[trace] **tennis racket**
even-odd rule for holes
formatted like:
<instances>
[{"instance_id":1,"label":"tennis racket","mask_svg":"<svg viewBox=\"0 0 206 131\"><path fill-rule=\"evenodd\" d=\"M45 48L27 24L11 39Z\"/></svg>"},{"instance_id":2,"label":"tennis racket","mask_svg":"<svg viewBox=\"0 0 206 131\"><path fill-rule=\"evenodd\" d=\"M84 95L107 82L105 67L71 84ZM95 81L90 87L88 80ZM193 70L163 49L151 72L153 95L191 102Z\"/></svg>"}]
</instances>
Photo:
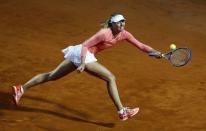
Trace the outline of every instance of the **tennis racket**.
<instances>
[{"instance_id":1,"label":"tennis racket","mask_svg":"<svg viewBox=\"0 0 206 131\"><path fill-rule=\"evenodd\" d=\"M161 56L167 60L169 60L172 65L176 67L180 67L185 65L191 60L192 54L192 53L191 49L187 48L177 48L177 49L170 51L171 52L161 54ZM150 55L148 56L156 56L157 54L152 52L148 54Z\"/></svg>"}]
</instances>

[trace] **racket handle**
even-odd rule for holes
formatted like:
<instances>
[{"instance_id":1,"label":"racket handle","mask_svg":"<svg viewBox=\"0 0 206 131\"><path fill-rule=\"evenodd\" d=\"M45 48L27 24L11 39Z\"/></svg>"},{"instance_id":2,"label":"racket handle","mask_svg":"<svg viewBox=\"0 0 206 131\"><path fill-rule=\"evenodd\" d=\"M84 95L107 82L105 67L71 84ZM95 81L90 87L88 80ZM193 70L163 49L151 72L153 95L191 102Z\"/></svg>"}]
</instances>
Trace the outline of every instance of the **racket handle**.
<instances>
[{"instance_id":1,"label":"racket handle","mask_svg":"<svg viewBox=\"0 0 206 131\"><path fill-rule=\"evenodd\" d=\"M164 55L157 52L153 51L152 51L148 53L149 56L157 58L162 58L163 56Z\"/></svg>"},{"instance_id":2,"label":"racket handle","mask_svg":"<svg viewBox=\"0 0 206 131\"><path fill-rule=\"evenodd\" d=\"M149 52L148 55L151 56L155 56L158 55L154 52Z\"/></svg>"}]
</instances>

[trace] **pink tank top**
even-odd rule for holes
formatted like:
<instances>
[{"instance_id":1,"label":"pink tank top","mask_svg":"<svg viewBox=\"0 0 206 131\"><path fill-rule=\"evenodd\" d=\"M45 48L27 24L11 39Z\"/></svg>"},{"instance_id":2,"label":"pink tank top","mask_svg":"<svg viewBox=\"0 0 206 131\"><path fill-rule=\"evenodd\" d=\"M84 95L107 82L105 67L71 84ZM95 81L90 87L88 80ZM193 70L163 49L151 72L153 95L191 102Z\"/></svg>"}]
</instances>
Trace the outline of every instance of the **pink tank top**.
<instances>
[{"instance_id":1,"label":"pink tank top","mask_svg":"<svg viewBox=\"0 0 206 131\"><path fill-rule=\"evenodd\" d=\"M148 53L149 52L154 49L151 48L151 47L142 43L136 39L134 38L132 34L125 30L121 31L120 33L115 36L114 37L110 28L104 28L99 31L94 35L90 38L86 40L86 41L82 43L83 46L81 55L82 55L84 58L88 49L91 53L95 54L105 49L109 48L113 46L118 42L123 40L127 40L127 41L135 46L141 50Z\"/></svg>"}]
</instances>

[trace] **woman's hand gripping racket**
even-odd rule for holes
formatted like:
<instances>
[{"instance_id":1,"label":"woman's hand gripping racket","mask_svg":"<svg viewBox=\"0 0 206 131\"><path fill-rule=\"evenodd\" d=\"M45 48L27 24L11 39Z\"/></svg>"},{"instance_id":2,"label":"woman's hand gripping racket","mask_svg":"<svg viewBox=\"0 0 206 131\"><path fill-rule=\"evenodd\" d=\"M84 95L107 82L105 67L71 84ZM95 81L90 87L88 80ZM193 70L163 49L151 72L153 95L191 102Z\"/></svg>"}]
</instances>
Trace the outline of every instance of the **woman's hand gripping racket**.
<instances>
[{"instance_id":1,"label":"woman's hand gripping racket","mask_svg":"<svg viewBox=\"0 0 206 131\"><path fill-rule=\"evenodd\" d=\"M176 67L180 67L185 65L190 61L192 56L192 52L191 49L187 48L177 48L177 49L170 51L171 52L161 54L161 57L167 59L165 60L169 60L172 65ZM149 56L156 57L160 55L156 53L158 52L151 52L150 51Z\"/></svg>"}]
</instances>

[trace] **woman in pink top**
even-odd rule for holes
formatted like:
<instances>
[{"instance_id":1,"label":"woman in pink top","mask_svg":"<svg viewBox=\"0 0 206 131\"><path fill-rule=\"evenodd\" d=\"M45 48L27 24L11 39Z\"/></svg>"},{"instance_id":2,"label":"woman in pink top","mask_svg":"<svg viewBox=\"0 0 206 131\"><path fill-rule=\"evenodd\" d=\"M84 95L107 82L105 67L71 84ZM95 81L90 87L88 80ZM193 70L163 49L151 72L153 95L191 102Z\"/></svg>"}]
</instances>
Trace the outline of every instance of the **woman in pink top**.
<instances>
[{"instance_id":1,"label":"woman in pink top","mask_svg":"<svg viewBox=\"0 0 206 131\"><path fill-rule=\"evenodd\" d=\"M119 116L120 120L125 120L129 118L138 113L139 109L138 107L132 109L127 107L123 106L120 100L114 75L105 67L99 63L95 57L95 54L105 49L112 47L120 41L125 40L132 44L144 52L156 54L156 58L161 58L161 53L142 43L135 39L129 32L124 29L125 25L125 18L120 14L113 14L107 21L104 25L104 28L103 28L90 38L81 44L70 46L62 50L65 60L58 66L53 71L45 73L40 74L34 77L24 84L22 85L17 85L12 87L13 91L13 99L16 105L18 104L20 99L26 90L34 86L45 82L50 81L56 80L70 73L75 70L79 72L85 71L91 74L99 77L107 82L107 88L110 96L113 102L117 109Z\"/></svg>"}]
</instances>

